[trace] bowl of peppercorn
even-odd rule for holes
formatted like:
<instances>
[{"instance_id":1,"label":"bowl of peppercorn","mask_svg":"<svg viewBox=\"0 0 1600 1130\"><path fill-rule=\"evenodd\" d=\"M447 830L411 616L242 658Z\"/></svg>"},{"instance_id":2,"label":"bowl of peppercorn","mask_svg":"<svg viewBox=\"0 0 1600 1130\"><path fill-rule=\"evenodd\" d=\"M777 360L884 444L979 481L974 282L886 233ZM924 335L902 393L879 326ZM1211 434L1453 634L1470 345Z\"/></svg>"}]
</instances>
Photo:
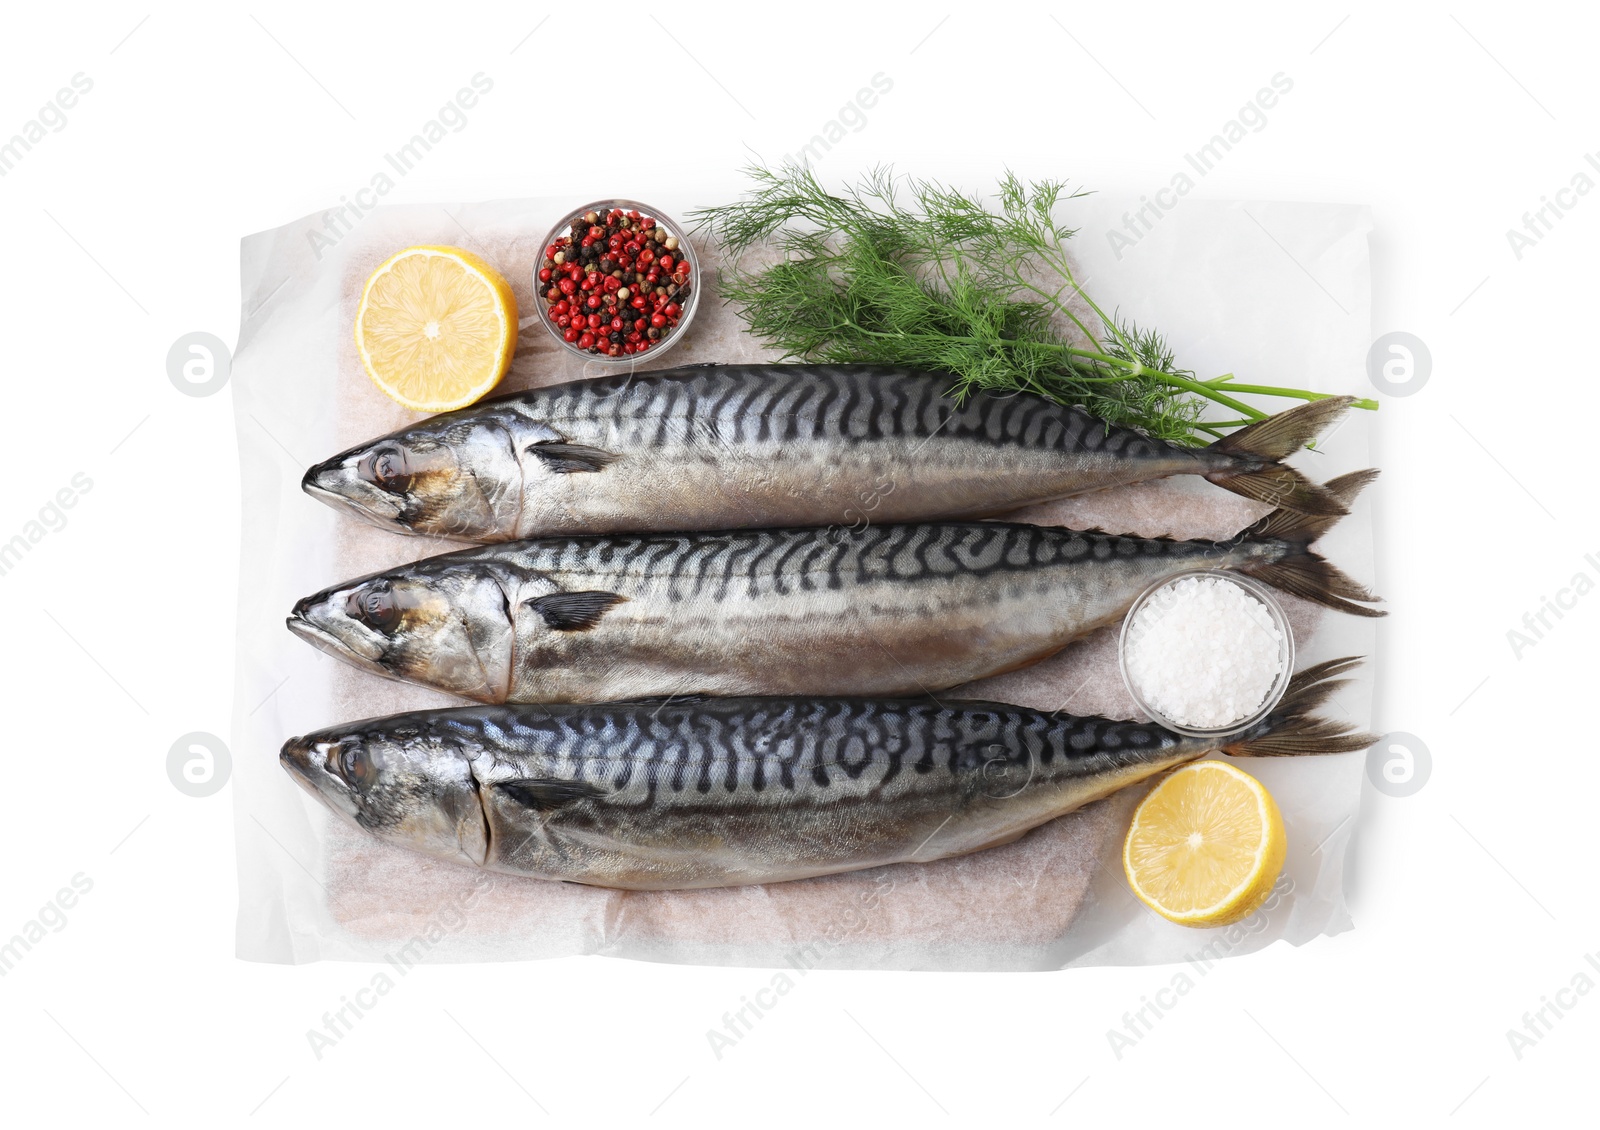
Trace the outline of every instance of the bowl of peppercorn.
<instances>
[{"instance_id":1,"label":"bowl of peppercorn","mask_svg":"<svg viewBox=\"0 0 1600 1130\"><path fill-rule=\"evenodd\" d=\"M697 307L699 263L681 225L658 211L635 201L612 199L591 203L570 212L548 233L533 279L545 328L568 350L586 360L618 365L651 360L681 339Z\"/></svg>"}]
</instances>

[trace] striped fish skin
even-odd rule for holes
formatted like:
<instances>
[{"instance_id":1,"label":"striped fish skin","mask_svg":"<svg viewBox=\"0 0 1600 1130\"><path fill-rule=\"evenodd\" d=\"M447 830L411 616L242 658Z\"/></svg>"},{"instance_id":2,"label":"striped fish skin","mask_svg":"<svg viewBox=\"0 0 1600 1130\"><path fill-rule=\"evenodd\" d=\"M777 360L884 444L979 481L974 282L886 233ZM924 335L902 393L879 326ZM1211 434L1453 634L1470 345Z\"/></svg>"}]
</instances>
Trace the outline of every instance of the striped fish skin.
<instances>
[{"instance_id":1,"label":"striped fish skin","mask_svg":"<svg viewBox=\"0 0 1600 1130\"><path fill-rule=\"evenodd\" d=\"M1275 437L1266 455L1244 442L1198 449L1179 447L1028 394L969 397L962 406L943 394L952 382L936 375L878 366L755 365L703 366L577 381L505 396L442 415L341 453L307 471L303 487L322 501L393 531L488 542L564 533L706 530L984 517L1047 499L1178 474L1202 474L1231 489L1276 502L1318 501L1312 486L1277 461L1340 411L1348 398L1295 411L1315 413L1314 427Z\"/></svg>"},{"instance_id":2,"label":"striped fish skin","mask_svg":"<svg viewBox=\"0 0 1600 1130\"><path fill-rule=\"evenodd\" d=\"M324 730L287 743L281 760L295 778L337 813L380 838L433 856L501 872L625 889L681 889L783 881L899 862L935 860L1005 843L1046 821L1207 752L1209 745L1145 724L1073 718L991 703L935 704L929 700L741 699L555 707L477 707L403 715Z\"/></svg>"},{"instance_id":3,"label":"striped fish skin","mask_svg":"<svg viewBox=\"0 0 1600 1130\"><path fill-rule=\"evenodd\" d=\"M1185 737L1151 724L1051 714L998 703L820 697L669 700L588 705L480 706L407 714L331 727L285 743L280 762L300 784L340 816L388 842L430 855L495 871L625 889L679 889L775 882L904 862L924 862L999 846L1048 821L1220 747L1233 756L1285 756L1357 752L1378 739L1313 715L1357 660L1342 658L1299 672L1272 713L1240 734L1219 741Z\"/></svg>"},{"instance_id":4,"label":"striped fish skin","mask_svg":"<svg viewBox=\"0 0 1600 1130\"><path fill-rule=\"evenodd\" d=\"M688 534L547 538L445 554L337 586L298 602L288 621L291 630L332 655L383 676L426 685L482 702L593 702L666 695L905 694L934 691L1035 662L1096 627L1116 621L1147 586L1193 568L1263 568L1296 552L1282 539L1209 542L1135 538L1018 524L942 523L868 528L843 534L816 528Z\"/></svg>"}]
</instances>

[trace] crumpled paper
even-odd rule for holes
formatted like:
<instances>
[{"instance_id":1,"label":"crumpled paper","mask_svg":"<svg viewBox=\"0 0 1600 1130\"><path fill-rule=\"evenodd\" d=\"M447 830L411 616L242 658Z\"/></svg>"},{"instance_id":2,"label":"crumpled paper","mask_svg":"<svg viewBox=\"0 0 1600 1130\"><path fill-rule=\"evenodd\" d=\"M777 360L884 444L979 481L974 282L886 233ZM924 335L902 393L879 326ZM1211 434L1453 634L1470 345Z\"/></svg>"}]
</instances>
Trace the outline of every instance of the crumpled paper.
<instances>
[{"instance_id":1,"label":"crumpled paper","mask_svg":"<svg viewBox=\"0 0 1600 1130\"><path fill-rule=\"evenodd\" d=\"M309 464L416 418L381 395L362 372L350 331L362 281L391 252L411 244L459 244L483 256L512 282L525 321L536 310L531 275L544 233L574 202L541 198L459 206L383 207L357 218L324 213L243 240L242 326L232 374L242 469L244 524L232 746L240 897L236 952L244 959L295 963L325 959L398 962L511 960L586 954L725 965L976 970L1211 961L1286 939L1296 944L1348 928L1341 865L1359 800L1362 754L1243 762L1280 802L1291 842L1276 894L1254 918L1231 929L1196 931L1165 922L1133 899L1120 870L1120 843L1140 786L1043 826L1013 844L961 858L757 887L678 892L618 892L480 872L396 849L349 828L301 791L277 763L285 738L340 721L460 702L437 692L390 682L340 663L290 636L283 620L294 600L333 582L456 547L450 543L393 535L337 514L299 490ZM1183 363L1205 376L1233 371L1241 381L1361 393L1369 329L1368 211L1352 206L1185 201L1132 243L1123 222L1129 201L1100 195L1070 202L1080 274L1106 307L1167 331ZM1143 535L1229 537L1266 509L1194 479L1131 486L1020 511L1018 519ZM1117 669L1114 629L1102 629L1040 664L949 692L1074 713L1135 716ZM715 250L699 240L705 292L694 324L663 364L773 359L714 293ZM1338 655L1372 655L1374 625L1284 596L1303 666ZM532 323L500 392L593 375ZM1319 481L1367 466L1372 414L1358 412L1298 464ZM1366 502L1324 539L1321 550L1359 579L1372 579L1371 523ZM1361 726L1370 718L1372 664L1326 709ZM656 201L677 218L701 201Z\"/></svg>"}]
</instances>

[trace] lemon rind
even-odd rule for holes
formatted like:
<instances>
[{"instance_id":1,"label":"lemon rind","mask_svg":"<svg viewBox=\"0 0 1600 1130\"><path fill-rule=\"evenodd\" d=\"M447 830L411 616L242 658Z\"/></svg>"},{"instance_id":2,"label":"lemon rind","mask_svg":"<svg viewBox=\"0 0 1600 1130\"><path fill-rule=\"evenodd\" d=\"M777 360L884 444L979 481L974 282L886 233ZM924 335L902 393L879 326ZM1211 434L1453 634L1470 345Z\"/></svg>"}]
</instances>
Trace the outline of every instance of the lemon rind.
<instances>
[{"instance_id":1,"label":"lemon rind","mask_svg":"<svg viewBox=\"0 0 1600 1130\"><path fill-rule=\"evenodd\" d=\"M1150 797L1173 780L1176 773L1166 779L1136 808L1123 848L1123 870L1131 890L1141 902L1166 919L1185 926L1227 926L1248 915L1253 908L1249 903L1263 901L1247 897L1260 892L1256 890L1275 853L1271 849L1274 803L1269 793L1259 780L1222 761L1208 760L1190 763L1177 771L1221 771L1245 783L1256 802L1261 835L1255 854L1255 862L1247 876L1224 896L1209 906L1188 911L1175 911L1162 905L1137 882L1130 858L1130 850L1140 826L1139 814Z\"/></svg>"},{"instance_id":2,"label":"lemon rind","mask_svg":"<svg viewBox=\"0 0 1600 1130\"><path fill-rule=\"evenodd\" d=\"M384 260L369 276L362 289L353 328L356 345L364 370L379 390L394 401L411 410L425 412L444 412L458 409L477 402L495 388L508 370L516 345L515 319L507 316L515 307L515 297L510 284L479 256L467 250L443 245L419 245L403 249ZM400 260L418 256L450 259L477 278L497 298L494 303L495 315L501 332L492 367L493 377L480 385L475 385L468 395L448 401L419 401L408 397L382 380L364 342L363 330L370 292L377 281L389 273Z\"/></svg>"}]
</instances>

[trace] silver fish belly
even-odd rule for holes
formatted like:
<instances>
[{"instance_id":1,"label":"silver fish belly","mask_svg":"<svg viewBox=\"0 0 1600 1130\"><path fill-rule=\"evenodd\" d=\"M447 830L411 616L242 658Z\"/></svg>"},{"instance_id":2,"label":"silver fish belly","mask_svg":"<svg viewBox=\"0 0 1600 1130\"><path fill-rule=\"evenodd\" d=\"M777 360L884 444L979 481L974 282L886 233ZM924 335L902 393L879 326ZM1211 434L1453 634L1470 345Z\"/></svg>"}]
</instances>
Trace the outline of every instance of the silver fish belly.
<instances>
[{"instance_id":1,"label":"silver fish belly","mask_svg":"<svg viewBox=\"0 0 1600 1130\"><path fill-rule=\"evenodd\" d=\"M947 395L950 377L875 366L706 366L577 381L518 393L437 417L342 453L310 469L303 485L312 496L393 531L490 542L569 532L696 530L898 522L988 516L1034 502L1177 474L1199 474L1230 490L1316 513L1338 512L1336 503L1280 460L1309 440L1347 407L1351 398L1331 398L1282 413L1203 449L1176 446L1032 395L971 396L961 405Z\"/></svg>"},{"instance_id":2,"label":"silver fish belly","mask_svg":"<svg viewBox=\"0 0 1600 1130\"><path fill-rule=\"evenodd\" d=\"M287 622L291 630L331 655L384 676L425 685L484 702L591 702L666 695L907 694L936 691L1035 662L1123 614L1145 587L1188 570L1232 568L1347 612L1376 613L1351 601L1374 599L1307 547L1333 520L1284 511L1224 543L1135 538L1018 524L949 523L872 527L843 534L819 528L537 539L437 556L330 588L297 603ZM1330 482L1329 491L1347 501L1370 476Z\"/></svg>"},{"instance_id":3,"label":"silver fish belly","mask_svg":"<svg viewBox=\"0 0 1600 1130\"><path fill-rule=\"evenodd\" d=\"M627 889L674 889L776 882L894 863L929 861L998 846L1057 816L1209 752L1215 743L1182 737L1153 725L1051 714L1000 704L807 697L549 707L477 707L404 715L332 728L287 742L281 760L295 778L333 810L373 834L407 848L497 871ZM1355 662L1343 659L1300 674L1275 714L1223 747L1239 756L1349 752L1370 745L1372 737L1308 715L1339 682L1331 678Z\"/></svg>"}]
</instances>

